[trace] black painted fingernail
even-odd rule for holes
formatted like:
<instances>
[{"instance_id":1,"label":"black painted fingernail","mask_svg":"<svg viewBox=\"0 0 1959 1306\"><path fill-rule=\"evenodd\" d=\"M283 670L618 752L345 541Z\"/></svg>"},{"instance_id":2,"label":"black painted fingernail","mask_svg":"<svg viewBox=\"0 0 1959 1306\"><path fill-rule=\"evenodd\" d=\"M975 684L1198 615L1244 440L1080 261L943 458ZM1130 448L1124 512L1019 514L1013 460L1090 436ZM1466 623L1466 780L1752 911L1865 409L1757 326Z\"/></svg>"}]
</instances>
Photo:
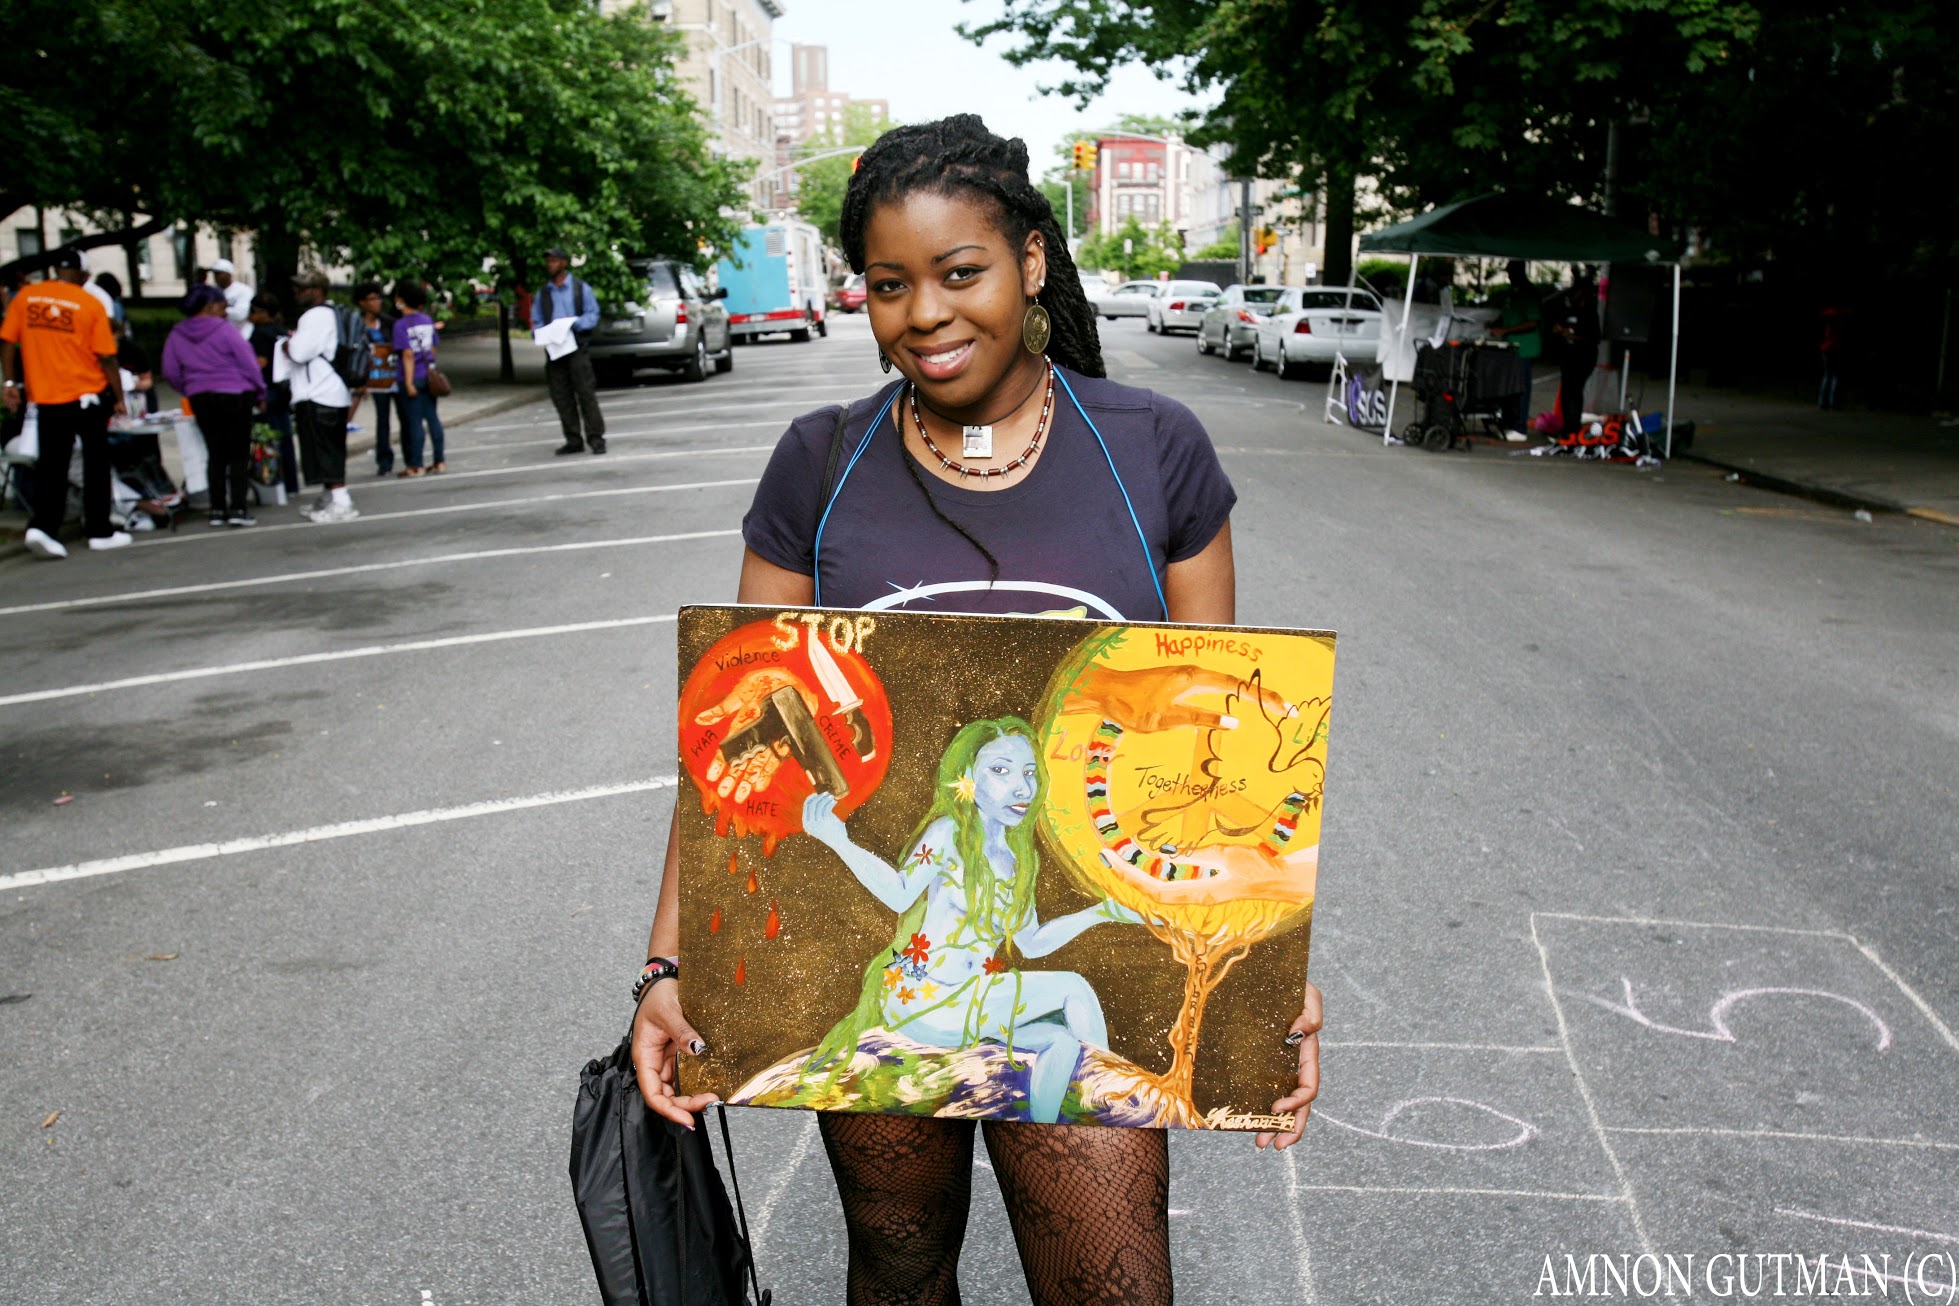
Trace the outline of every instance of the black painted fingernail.
<instances>
[{"instance_id":1,"label":"black painted fingernail","mask_svg":"<svg viewBox=\"0 0 1959 1306\"><path fill-rule=\"evenodd\" d=\"M1286 1035L1283 1041L1285 1045L1291 1048L1297 1048L1303 1043L1305 1036L1304 1032L1296 1030Z\"/></svg>"},{"instance_id":2,"label":"black painted fingernail","mask_svg":"<svg viewBox=\"0 0 1959 1306\"><path fill-rule=\"evenodd\" d=\"M697 1037L688 1043L688 1049L692 1055L698 1056L702 1055L708 1050L708 1046L705 1041Z\"/></svg>"}]
</instances>

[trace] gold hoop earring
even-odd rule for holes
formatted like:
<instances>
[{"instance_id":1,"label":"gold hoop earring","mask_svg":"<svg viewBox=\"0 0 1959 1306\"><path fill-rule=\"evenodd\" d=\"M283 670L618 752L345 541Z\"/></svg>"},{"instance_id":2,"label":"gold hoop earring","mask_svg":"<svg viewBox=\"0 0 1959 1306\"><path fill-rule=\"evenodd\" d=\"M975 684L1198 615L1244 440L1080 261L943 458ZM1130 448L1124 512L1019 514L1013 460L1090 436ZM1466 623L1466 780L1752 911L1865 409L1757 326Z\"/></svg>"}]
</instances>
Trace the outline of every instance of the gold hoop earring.
<instances>
[{"instance_id":1,"label":"gold hoop earring","mask_svg":"<svg viewBox=\"0 0 1959 1306\"><path fill-rule=\"evenodd\" d=\"M1051 320L1045 308L1037 302L1030 302L1023 318L1022 329L1022 342L1025 349L1032 354L1040 354L1045 351L1051 336Z\"/></svg>"},{"instance_id":2,"label":"gold hoop earring","mask_svg":"<svg viewBox=\"0 0 1959 1306\"><path fill-rule=\"evenodd\" d=\"M881 350L878 356L881 369L885 374L889 374L892 370L893 365L888 357Z\"/></svg>"}]
</instances>

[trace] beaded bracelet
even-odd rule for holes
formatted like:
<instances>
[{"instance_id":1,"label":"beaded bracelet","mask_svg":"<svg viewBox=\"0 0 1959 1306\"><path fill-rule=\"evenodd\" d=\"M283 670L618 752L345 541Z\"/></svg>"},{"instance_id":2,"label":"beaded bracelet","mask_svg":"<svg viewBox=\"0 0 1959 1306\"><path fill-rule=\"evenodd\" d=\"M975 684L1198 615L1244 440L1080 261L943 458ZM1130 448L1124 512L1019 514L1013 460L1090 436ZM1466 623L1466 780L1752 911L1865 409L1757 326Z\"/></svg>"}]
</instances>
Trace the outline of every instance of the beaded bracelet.
<instances>
[{"instance_id":1,"label":"beaded bracelet","mask_svg":"<svg viewBox=\"0 0 1959 1306\"><path fill-rule=\"evenodd\" d=\"M669 957L652 957L646 962L632 989L633 1003L637 1005L646 989L653 984L664 979L677 979L679 974L678 958Z\"/></svg>"}]
</instances>

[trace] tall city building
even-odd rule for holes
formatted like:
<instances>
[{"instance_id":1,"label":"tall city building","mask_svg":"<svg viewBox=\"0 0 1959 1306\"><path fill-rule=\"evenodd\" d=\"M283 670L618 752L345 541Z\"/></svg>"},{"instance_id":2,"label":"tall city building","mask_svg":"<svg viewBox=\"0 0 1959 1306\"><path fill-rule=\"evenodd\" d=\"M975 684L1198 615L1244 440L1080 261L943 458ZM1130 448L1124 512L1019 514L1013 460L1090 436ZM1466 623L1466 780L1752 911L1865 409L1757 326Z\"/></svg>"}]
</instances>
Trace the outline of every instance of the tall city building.
<instances>
[{"instance_id":1,"label":"tall city building","mask_svg":"<svg viewBox=\"0 0 1959 1306\"><path fill-rule=\"evenodd\" d=\"M881 99L859 99L829 88L827 46L794 44L790 45L791 95L774 101L776 167L783 182L781 201L792 202L795 190L795 172L789 165L808 150L810 140L842 132L846 111L855 105L867 109L872 123L881 125L889 120L888 101Z\"/></svg>"},{"instance_id":2,"label":"tall city building","mask_svg":"<svg viewBox=\"0 0 1959 1306\"><path fill-rule=\"evenodd\" d=\"M773 207L778 179L771 171L777 131L773 102L772 23L785 12L780 0L651 0L598 0L603 12L641 11L683 32L687 49L678 69L679 75L707 119L711 148L721 157L757 160L757 174L748 191L757 208Z\"/></svg>"},{"instance_id":3,"label":"tall city building","mask_svg":"<svg viewBox=\"0 0 1959 1306\"><path fill-rule=\"evenodd\" d=\"M1113 235L1132 217L1147 229L1166 223L1179 232L1187 230L1192 222L1191 168L1196 153L1179 139L1115 133L1097 137L1097 161L1090 192L1089 226L1105 235Z\"/></svg>"}]
</instances>

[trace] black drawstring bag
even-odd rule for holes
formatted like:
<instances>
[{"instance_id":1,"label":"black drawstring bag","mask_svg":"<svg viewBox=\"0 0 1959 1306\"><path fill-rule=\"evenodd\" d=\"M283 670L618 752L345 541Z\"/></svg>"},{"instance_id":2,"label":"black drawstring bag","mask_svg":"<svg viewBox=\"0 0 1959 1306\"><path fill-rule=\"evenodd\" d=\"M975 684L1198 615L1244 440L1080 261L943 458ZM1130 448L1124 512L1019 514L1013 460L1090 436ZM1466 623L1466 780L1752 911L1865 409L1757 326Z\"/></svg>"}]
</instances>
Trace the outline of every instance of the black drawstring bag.
<instances>
[{"instance_id":1,"label":"black drawstring bag","mask_svg":"<svg viewBox=\"0 0 1959 1306\"><path fill-rule=\"evenodd\" d=\"M637 1086L629 1036L608 1056L583 1067L573 1119L570 1179L605 1306L748 1306L747 1287L754 1287L757 1306L769 1306L770 1295L759 1290L743 1211L738 1225L703 1131L675 1125L647 1109ZM723 1110L720 1121L732 1179L734 1174L731 1142Z\"/></svg>"}]
</instances>

